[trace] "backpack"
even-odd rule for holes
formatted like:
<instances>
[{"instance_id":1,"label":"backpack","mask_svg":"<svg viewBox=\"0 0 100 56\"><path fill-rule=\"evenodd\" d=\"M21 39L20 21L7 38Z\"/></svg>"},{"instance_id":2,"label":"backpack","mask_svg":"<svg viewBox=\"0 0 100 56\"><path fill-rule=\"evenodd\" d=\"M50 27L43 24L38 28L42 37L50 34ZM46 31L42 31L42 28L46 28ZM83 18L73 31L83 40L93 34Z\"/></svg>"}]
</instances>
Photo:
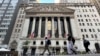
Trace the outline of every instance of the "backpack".
<instances>
[{"instance_id":1,"label":"backpack","mask_svg":"<svg viewBox=\"0 0 100 56\"><path fill-rule=\"evenodd\" d=\"M90 43L91 42L87 41L87 44L90 45Z\"/></svg>"},{"instance_id":2,"label":"backpack","mask_svg":"<svg viewBox=\"0 0 100 56\"><path fill-rule=\"evenodd\" d=\"M50 39L49 41L48 39L47 44L50 45L51 43Z\"/></svg>"},{"instance_id":3,"label":"backpack","mask_svg":"<svg viewBox=\"0 0 100 56\"><path fill-rule=\"evenodd\" d=\"M85 39L84 44L90 45L90 43L87 39L86 41Z\"/></svg>"}]
</instances>

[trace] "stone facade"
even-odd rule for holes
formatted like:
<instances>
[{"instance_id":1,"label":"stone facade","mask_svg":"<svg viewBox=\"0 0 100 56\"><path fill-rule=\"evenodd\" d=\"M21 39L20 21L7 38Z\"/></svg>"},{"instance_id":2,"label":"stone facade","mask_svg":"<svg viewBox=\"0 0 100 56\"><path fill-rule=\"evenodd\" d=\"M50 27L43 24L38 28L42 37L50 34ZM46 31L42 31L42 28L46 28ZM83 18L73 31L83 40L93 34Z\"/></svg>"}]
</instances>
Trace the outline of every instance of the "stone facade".
<instances>
[{"instance_id":1,"label":"stone facade","mask_svg":"<svg viewBox=\"0 0 100 56\"><path fill-rule=\"evenodd\" d=\"M96 7L98 11L98 12L100 16L100 0L91 0L91 4L92 2Z\"/></svg>"},{"instance_id":2,"label":"stone facade","mask_svg":"<svg viewBox=\"0 0 100 56\"><path fill-rule=\"evenodd\" d=\"M84 37L86 33L87 34L88 34L88 36L91 36L91 34L95 34L97 32L91 32L91 30L87 32L80 32L81 28L87 28L87 30L91 28L94 28L95 26L82 26L78 25L82 22L79 22L81 18L85 20L83 21L88 20L84 18L89 18L92 20L89 21L92 21L93 19L90 18L93 18L92 17L87 17L88 13L95 13L93 12L82 12L83 8L80 10L78 8L80 8L82 6L85 8L90 7L95 10L96 16L98 17L93 17L97 19L98 19L99 22L100 19L98 18L100 18L98 14L96 9L95 9L94 5L87 3L89 4L83 4L85 3L79 4L81 3L64 4L40 4L34 3L36 4L30 4L32 5L26 4L22 4L20 7L20 11L19 9L18 15L13 32L11 37L12 37L10 42L9 45L14 41L16 40L17 44L18 43L16 51L17 49L20 52L24 51L24 53L28 51L31 51L32 49L32 54L36 53L40 53L43 52L44 47L45 43L45 40L44 40L46 36L50 35L51 42L50 49L52 52L52 48L55 48L56 52L61 52L59 53L66 51L67 43L67 36L68 38L67 34L69 34L73 36L76 40L75 46L76 45L78 47L78 51L83 51L84 49L82 39L82 37ZM91 43L90 48L92 49L90 50L95 50L94 45L94 44L96 41L97 38L99 43L99 39L98 36L95 40L96 35L94 38L88 37L87 36L87 35L86 36L86 37ZM30 34L33 34L34 32L34 38L32 38L31 39ZM78 15L78 14L83 14L81 13L86 14L87 14L86 17L82 15ZM94 29L97 30L99 27L100 29L100 26L98 26ZM18 38L15 37L16 34L19 34ZM93 20L93 23L91 22L93 25L96 23ZM88 25L88 22L84 22L82 25L87 23ZM76 8L78 9L75 8L73 7L78 7ZM80 13L78 12L80 11ZM20 26L17 26L18 25ZM16 28L17 27L19 28ZM84 36L83 35L84 33Z\"/></svg>"}]
</instances>

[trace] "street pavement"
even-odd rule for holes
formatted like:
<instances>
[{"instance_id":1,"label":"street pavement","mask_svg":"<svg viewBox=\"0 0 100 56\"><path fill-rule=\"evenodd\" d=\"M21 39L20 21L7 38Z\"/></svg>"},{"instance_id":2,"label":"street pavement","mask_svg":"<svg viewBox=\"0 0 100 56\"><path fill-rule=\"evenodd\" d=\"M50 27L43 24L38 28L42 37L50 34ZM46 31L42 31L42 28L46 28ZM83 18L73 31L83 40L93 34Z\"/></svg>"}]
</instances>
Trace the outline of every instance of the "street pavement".
<instances>
[{"instance_id":1,"label":"street pavement","mask_svg":"<svg viewBox=\"0 0 100 56\"><path fill-rule=\"evenodd\" d=\"M37 56L100 56L100 54L78 54L76 55L34 55ZM34 56L33 54L32 56Z\"/></svg>"}]
</instances>

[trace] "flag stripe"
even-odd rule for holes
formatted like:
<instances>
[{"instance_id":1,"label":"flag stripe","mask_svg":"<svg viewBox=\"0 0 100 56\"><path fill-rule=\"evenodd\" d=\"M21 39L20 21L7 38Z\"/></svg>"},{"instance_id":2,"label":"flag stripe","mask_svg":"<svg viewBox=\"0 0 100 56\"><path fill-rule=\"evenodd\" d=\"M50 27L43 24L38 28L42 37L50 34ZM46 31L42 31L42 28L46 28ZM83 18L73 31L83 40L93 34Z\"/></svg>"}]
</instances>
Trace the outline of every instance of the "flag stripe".
<instances>
[{"instance_id":1,"label":"flag stripe","mask_svg":"<svg viewBox=\"0 0 100 56\"><path fill-rule=\"evenodd\" d=\"M34 38L34 31L30 36L31 39Z\"/></svg>"}]
</instances>

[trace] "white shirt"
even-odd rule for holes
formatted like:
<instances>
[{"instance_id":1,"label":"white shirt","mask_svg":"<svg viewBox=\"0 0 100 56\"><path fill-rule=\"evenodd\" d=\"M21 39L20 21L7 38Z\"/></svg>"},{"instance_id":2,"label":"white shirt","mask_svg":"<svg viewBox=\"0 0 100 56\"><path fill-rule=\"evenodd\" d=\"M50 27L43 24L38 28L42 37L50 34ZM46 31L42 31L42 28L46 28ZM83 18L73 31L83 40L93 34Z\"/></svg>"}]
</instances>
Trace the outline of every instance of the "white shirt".
<instances>
[{"instance_id":1,"label":"white shirt","mask_svg":"<svg viewBox=\"0 0 100 56\"><path fill-rule=\"evenodd\" d=\"M72 54L74 52L70 49L73 49L73 42L72 41L68 41L67 48L68 54Z\"/></svg>"}]
</instances>

